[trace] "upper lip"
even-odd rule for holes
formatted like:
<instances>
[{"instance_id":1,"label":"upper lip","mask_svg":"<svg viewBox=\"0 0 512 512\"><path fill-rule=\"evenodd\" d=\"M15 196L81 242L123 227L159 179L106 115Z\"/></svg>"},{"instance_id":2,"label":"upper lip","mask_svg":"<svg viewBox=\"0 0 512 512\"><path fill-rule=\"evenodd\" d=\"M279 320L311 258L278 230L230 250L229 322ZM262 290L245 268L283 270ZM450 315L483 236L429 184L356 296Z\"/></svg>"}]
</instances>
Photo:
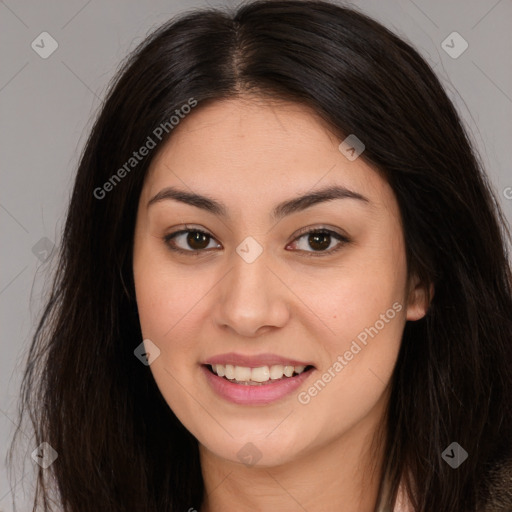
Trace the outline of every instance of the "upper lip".
<instances>
[{"instance_id":1,"label":"upper lip","mask_svg":"<svg viewBox=\"0 0 512 512\"><path fill-rule=\"evenodd\" d=\"M203 364L208 365L218 364L240 366L254 368L265 366L279 365L288 366L310 366L311 363L288 358L274 354L245 355L234 353L226 353L213 356L204 361Z\"/></svg>"}]
</instances>

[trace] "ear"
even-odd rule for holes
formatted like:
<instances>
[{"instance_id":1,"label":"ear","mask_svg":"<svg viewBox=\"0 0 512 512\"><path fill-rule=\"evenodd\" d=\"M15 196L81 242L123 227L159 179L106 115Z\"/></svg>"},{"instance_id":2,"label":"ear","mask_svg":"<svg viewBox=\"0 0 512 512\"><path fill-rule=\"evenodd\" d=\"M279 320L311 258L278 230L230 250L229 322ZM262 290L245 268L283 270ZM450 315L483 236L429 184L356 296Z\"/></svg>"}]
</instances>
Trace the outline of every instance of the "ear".
<instances>
[{"instance_id":1,"label":"ear","mask_svg":"<svg viewBox=\"0 0 512 512\"><path fill-rule=\"evenodd\" d=\"M422 282L417 276L413 276L410 282L408 292L408 296L406 314L406 320L415 321L423 318L426 314L430 305L430 302L434 295L434 288L433 284L428 285Z\"/></svg>"}]
</instances>

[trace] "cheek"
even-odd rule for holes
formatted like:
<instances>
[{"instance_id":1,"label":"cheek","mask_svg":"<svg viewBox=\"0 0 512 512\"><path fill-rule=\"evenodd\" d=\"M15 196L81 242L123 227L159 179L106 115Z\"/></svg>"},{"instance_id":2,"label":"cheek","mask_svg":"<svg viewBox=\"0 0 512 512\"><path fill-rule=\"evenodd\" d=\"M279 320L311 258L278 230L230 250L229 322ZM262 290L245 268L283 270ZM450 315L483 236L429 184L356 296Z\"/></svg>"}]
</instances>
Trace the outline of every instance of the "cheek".
<instances>
[{"instance_id":1,"label":"cheek","mask_svg":"<svg viewBox=\"0 0 512 512\"><path fill-rule=\"evenodd\" d=\"M204 299L214 284L214 280L210 276L203 274L194 276L189 269L187 276L178 269L155 263L146 265L141 269L134 268L135 285L140 322L144 338L148 338L155 342L163 352L173 352L179 359L195 348L189 339L200 339L197 335L204 324Z\"/></svg>"},{"instance_id":2,"label":"cheek","mask_svg":"<svg viewBox=\"0 0 512 512\"><path fill-rule=\"evenodd\" d=\"M386 401L386 389L394 369L400 347L405 319L405 308L390 289L385 290L358 288L353 290L347 287L347 295L341 294L335 297L338 305L333 311L328 335L317 338L317 348L322 347L322 361L316 376L296 397L307 417L302 425L303 431L320 430L326 439L334 438L342 432L348 432L367 418L375 420L375 415L383 413ZM333 308L330 303L326 303L325 307Z\"/></svg>"},{"instance_id":3,"label":"cheek","mask_svg":"<svg viewBox=\"0 0 512 512\"><path fill-rule=\"evenodd\" d=\"M362 332L378 323L379 329L385 321L386 331L391 331L390 324L398 324L398 328L393 338L400 337L402 319L397 309L404 310L407 274L405 255L399 234L394 237L386 237L362 244L358 248L349 250L338 265L330 267L323 273L317 270L302 272L300 276L293 276L294 290L297 294L321 322L318 325L326 336L325 342L330 353L341 350ZM394 303L400 304L393 308Z\"/></svg>"},{"instance_id":4,"label":"cheek","mask_svg":"<svg viewBox=\"0 0 512 512\"><path fill-rule=\"evenodd\" d=\"M335 428L328 418L336 417L336 424L349 428L350 424L364 417L382 396L392 374L399 351L405 320L406 263L399 237L392 243L375 243L345 260L343 266L331 271L323 286L313 285L313 281L302 280L302 294L309 290L308 301L314 305L315 312L321 318L325 335L317 338L317 344L323 348L322 366L317 379L309 388L305 389L300 402L307 405L312 415L318 419L324 417L326 428Z\"/></svg>"},{"instance_id":5,"label":"cheek","mask_svg":"<svg viewBox=\"0 0 512 512\"><path fill-rule=\"evenodd\" d=\"M137 304L141 327L144 338L149 338L162 345L161 350L168 350L170 346L185 341L184 331L194 331L200 324L196 316L200 310L201 301L212 287L214 283L214 277L208 271L198 271L194 265L178 265L172 262L171 256L163 241L158 240L155 229L148 226L146 230L141 229L136 232L133 269ZM182 343L186 347L190 343Z\"/></svg>"}]
</instances>

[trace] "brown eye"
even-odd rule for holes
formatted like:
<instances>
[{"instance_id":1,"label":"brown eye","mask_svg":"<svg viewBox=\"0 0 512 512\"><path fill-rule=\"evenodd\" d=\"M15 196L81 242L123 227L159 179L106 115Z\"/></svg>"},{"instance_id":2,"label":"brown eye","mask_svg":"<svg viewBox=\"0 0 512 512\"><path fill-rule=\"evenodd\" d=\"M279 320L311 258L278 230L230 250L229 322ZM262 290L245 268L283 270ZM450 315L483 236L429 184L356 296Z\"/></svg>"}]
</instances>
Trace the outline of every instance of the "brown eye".
<instances>
[{"instance_id":1,"label":"brown eye","mask_svg":"<svg viewBox=\"0 0 512 512\"><path fill-rule=\"evenodd\" d=\"M310 247L317 251L322 251L328 248L330 244L331 240L331 235L327 233L314 233L309 235L308 240Z\"/></svg>"},{"instance_id":2,"label":"brown eye","mask_svg":"<svg viewBox=\"0 0 512 512\"><path fill-rule=\"evenodd\" d=\"M205 249L208 245L209 240L209 236L202 232L196 231L190 231L186 239L187 244L194 250L198 250Z\"/></svg>"},{"instance_id":3,"label":"brown eye","mask_svg":"<svg viewBox=\"0 0 512 512\"><path fill-rule=\"evenodd\" d=\"M166 245L173 251L181 253L197 254L215 247L209 247L209 244L214 240L212 236L207 233L197 229L194 230L190 229L186 229L175 232L165 236L163 239Z\"/></svg>"},{"instance_id":4,"label":"brown eye","mask_svg":"<svg viewBox=\"0 0 512 512\"><path fill-rule=\"evenodd\" d=\"M304 232L292 242L293 248L298 250L308 256L326 256L331 254L342 248L345 245L351 241L348 238L338 233L326 228L316 228Z\"/></svg>"}]
</instances>

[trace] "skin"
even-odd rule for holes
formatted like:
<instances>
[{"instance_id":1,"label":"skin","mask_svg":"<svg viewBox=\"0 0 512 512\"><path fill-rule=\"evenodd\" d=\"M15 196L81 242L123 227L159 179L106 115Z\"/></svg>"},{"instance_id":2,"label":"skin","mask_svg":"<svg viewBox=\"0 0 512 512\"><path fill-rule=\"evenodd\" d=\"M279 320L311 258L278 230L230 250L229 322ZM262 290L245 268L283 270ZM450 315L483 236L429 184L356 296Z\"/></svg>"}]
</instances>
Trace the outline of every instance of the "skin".
<instances>
[{"instance_id":1,"label":"skin","mask_svg":"<svg viewBox=\"0 0 512 512\"><path fill-rule=\"evenodd\" d=\"M404 241L398 206L391 188L381 175L361 158L350 162L338 148L341 140L314 112L302 105L248 96L200 105L177 126L168 142L153 160L141 194L135 232L133 269L142 334L160 348L160 354L149 367L163 396L180 421L198 439L205 491L201 512L228 510L373 512L376 503L382 462L382 423L389 397L389 384L406 320L416 321L426 313L425 289L416 278L407 276ZM312 363L316 368L299 390L272 404L252 406L233 404L216 395L207 383L200 366L208 357L229 352L248 354L272 353ZM306 390L346 352L361 331L373 325L397 302L402 308L307 405L298 401L299 392ZM368 202L348 198L325 201L275 221L269 215L276 204L329 185L341 185L366 197ZM225 204L228 214L225 218L170 198L146 205L159 191L169 186L204 195ZM163 237L185 228L206 230L213 237L191 247L184 234L173 241L184 250L207 247L200 256L172 252ZM337 252L325 252L341 244L333 235L321 252L299 228L327 228L350 238ZM235 250L248 235L258 241L264 252L252 263L245 262ZM255 465L244 465L236 453L250 441L262 455Z\"/></svg>"}]
</instances>

